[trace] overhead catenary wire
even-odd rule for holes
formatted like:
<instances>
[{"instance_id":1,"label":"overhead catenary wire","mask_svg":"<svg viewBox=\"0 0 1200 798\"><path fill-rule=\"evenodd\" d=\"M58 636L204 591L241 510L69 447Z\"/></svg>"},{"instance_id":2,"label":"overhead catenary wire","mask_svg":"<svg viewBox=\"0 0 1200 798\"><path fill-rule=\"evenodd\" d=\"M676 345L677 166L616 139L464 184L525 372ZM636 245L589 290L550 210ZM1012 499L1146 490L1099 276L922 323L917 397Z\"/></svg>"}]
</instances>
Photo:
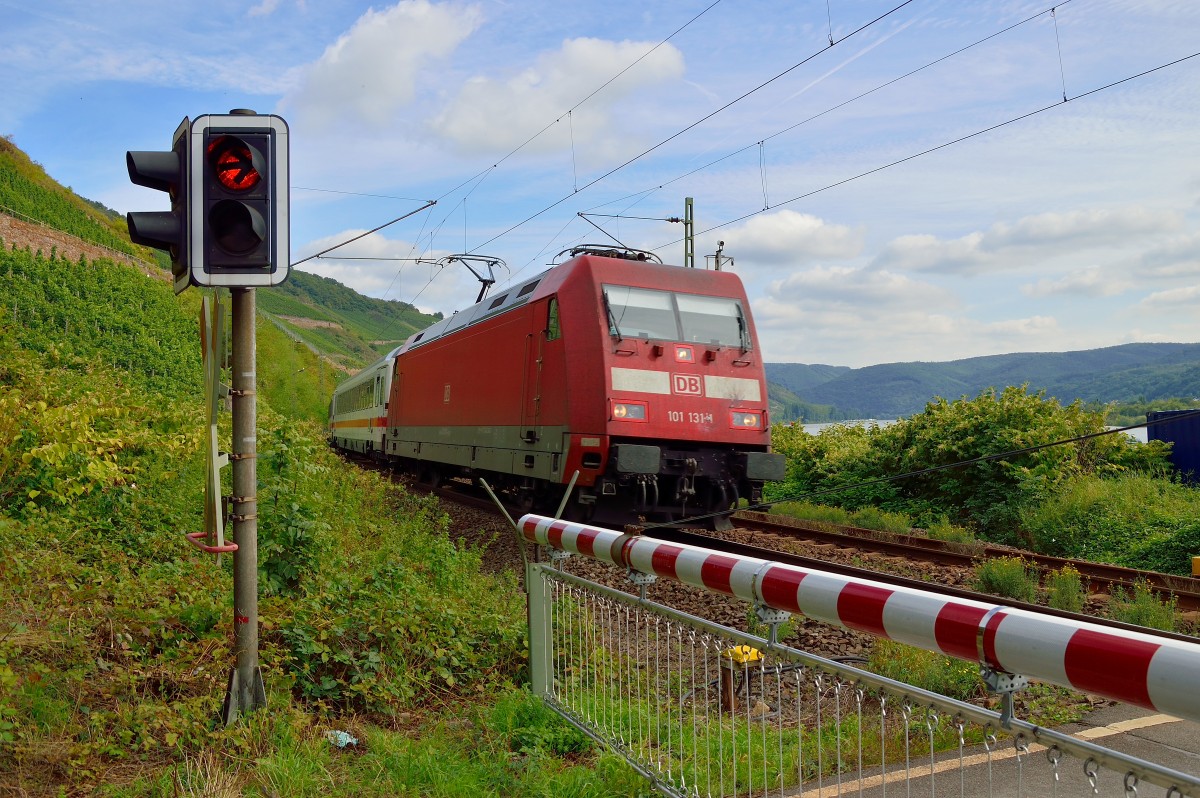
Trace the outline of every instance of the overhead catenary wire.
<instances>
[{"instance_id":1,"label":"overhead catenary wire","mask_svg":"<svg viewBox=\"0 0 1200 798\"><path fill-rule=\"evenodd\" d=\"M593 186L646 156L743 100L811 61L831 48L856 36L910 4L914 0L904 0L903 2L822 49L815 52L690 124L668 137L601 175L574 191L492 237L471 250L473 252L481 249L532 221L583 191Z\"/></svg>"},{"instance_id":2,"label":"overhead catenary wire","mask_svg":"<svg viewBox=\"0 0 1200 798\"><path fill-rule=\"evenodd\" d=\"M812 190L762 209L750 212L697 232L697 236L714 231L759 215L765 212L790 204L868 176L978 137L1062 106L1180 64L1200 56L1199 51L1087 91L1066 100L1056 102L921 151ZM652 248L650 251L656 251L679 243L683 239L677 239Z\"/></svg>"},{"instance_id":3,"label":"overhead catenary wire","mask_svg":"<svg viewBox=\"0 0 1200 798\"><path fill-rule=\"evenodd\" d=\"M490 166L443 194L439 199L443 199L474 180L481 179L534 141L561 121L564 115L569 115L635 66L660 48L681 32L694 23L723 0L715 0L670 34L595 89L554 120L548 123Z\"/></svg>"},{"instance_id":4,"label":"overhead catenary wire","mask_svg":"<svg viewBox=\"0 0 1200 798\"><path fill-rule=\"evenodd\" d=\"M437 204L437 200L428 200L425 205L401 216L393 219L372 229L357 235L315 254L291 263L289 267L293 267L322 256L341 247L365 237L432 207Z\"/></svg>"},{"instance_id":5,"label":"overhead catenary wire","mask_svg":"<svg viewBox=\"0 0 1200 798\"><path fill-rule=\"evenodd\" d=\"M766 142L797 129L824 116L946 61L1039 18L1073 1L1063 0L1053 7L1044 9L960 48L832 106L767 136L760 141L749 144L652 187L594 206L588 210L622 201L639 195L657 191L744 153L756 147L762 147ZM769 203L764 200L764 204L769 209Z\"/></svg>"},{"instance_id":6,"label":"overhead catenary wire","mask_svg":"<svg viewBox=\"0 0 1200 798\"><path fill-rule=\"evenodd\" d=\"M539 137L563 119L561 114L554 121L549 123L522 143L487 168L460 183L442 194L434 202L447 198L465 186L474 183L461 200L464 205L464 251L466 251L466 231L465 205L466 199L481 185L488 175L503 163ZM568 116L601 91L695 22L723 0L714 0L670 34L573 105L566 113ZM453 212L453 207L434 230L429 241L432 250L434 238ZM574 138L572 121L572 164L574 172ZM359 236L337 246L343 246L364 236ZM374 232L388 225L384 225L363 235ZM418 296L427 288L428 284L416 295ZM324 252L338 248L334 247Z\"/></svg>"}]
</instances>

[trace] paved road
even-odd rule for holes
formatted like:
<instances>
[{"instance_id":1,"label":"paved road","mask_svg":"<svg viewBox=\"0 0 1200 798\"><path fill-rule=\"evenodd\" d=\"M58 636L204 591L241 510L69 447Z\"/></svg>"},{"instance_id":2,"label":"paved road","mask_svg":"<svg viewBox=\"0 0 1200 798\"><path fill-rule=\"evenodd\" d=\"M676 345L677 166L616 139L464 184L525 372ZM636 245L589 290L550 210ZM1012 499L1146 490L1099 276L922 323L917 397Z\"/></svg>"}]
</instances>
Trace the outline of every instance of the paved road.
<instances>
[{"instance_id":1,"label":"paved road","mask_svg":"<svg viewBox=\"0 0 1200 798\"><path fill-rule=\"evenodd\" d=\"M931 781L928 762L913 766L913 778L893 773L884 784L877 775L861 781L843 780L840 788L826 784L820 793L811 787L802 794L807 798L824 798L837 795L882 798L886 796L963 796L971 798L1018 798L1022 796L1060 796L1068 798L1095 796L1166 796L1166 790L1150 783L1137 784L1136 792L1127 792L1122 773L1101 768L1097 775L1095 792L1083 769L1083 763L1071 756L1062 756L1056 772L1041 746L1034 746L1020 758L1010 740L1002 741L992 753L978 746L964 751L961 763L957 752L939 758ZM1124 705L1116 704L1095 709L1079 723L1064 727L1060 731L1114 750L1195 776L1200 775L1200 724Z\"/></svg>"}]
</instances>

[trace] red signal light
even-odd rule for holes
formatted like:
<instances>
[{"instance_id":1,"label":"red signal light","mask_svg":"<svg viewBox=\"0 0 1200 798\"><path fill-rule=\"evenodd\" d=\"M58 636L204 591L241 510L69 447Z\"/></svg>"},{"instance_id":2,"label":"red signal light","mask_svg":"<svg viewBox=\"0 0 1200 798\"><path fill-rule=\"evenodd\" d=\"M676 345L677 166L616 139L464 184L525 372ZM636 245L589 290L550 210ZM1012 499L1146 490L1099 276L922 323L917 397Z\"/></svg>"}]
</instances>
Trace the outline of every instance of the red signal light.
<instances>
[{"instance_id":1,"label":"red signal light","mask_svg":"<svg viewBox=\"0 0 1200 798\"><path fill-rule=\"evenodd\" d=\"M232 191L242 192L251 190L261 181L262 175L255 158L255 152L243 141L233 136L222 136L210 142L208 146L208 157L213 166L213 171L218 182L225 188Z\"/></svg>"}]
</instances>

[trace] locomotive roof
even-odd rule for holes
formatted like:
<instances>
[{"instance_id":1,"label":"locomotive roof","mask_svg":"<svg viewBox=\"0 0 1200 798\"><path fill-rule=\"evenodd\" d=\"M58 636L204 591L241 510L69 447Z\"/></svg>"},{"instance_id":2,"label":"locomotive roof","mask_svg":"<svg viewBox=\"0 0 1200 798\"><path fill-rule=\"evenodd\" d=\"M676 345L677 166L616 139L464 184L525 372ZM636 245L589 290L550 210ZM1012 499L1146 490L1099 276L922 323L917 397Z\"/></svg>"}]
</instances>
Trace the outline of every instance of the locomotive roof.
<instances>
[{"instance_id":1,"label":"locomotive roof","mask_svg":"<svg viewBox=\"0 0 1200 798\"><path fill-rule=\"evenodd\" d=\"M425 345L443 336L526 303L542 293L535 290L540 286L546 291L557 290L559 284L578 267L599 267L619 272L632 267L641 270L679 270L683 267L609 257L598 254L581 254L542 272L536 276L493 297L489 297L474 305L459 311L415 334L388 357L393 358L400 353ZM738 278L731 273L686 269L697 276L704 275L710 280L721 281ZM552 275L559 279L547 279Z\"/></svg>"}]
</instances>

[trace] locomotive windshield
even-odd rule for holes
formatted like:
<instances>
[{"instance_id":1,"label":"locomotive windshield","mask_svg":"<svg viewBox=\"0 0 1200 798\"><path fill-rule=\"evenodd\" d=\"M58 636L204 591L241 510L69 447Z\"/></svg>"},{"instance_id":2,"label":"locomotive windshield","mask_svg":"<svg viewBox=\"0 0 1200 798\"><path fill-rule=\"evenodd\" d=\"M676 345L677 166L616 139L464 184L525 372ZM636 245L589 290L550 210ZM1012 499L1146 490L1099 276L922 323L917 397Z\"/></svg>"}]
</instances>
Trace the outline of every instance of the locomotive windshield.
<instances>
[{"instance_id":1,"label":"locomotive windshield","mask_svg":"<svg viewBox=\"0 0 1200 798\"><path fill-rule=\"evenodd\" d=\"M744 350L749 349L749 335L740 302L731 298L705 296L622 286L605 285L603 289L611 334L618 337L641 337L662 340L737 346Z\"/></svg>"}]
</instances>

